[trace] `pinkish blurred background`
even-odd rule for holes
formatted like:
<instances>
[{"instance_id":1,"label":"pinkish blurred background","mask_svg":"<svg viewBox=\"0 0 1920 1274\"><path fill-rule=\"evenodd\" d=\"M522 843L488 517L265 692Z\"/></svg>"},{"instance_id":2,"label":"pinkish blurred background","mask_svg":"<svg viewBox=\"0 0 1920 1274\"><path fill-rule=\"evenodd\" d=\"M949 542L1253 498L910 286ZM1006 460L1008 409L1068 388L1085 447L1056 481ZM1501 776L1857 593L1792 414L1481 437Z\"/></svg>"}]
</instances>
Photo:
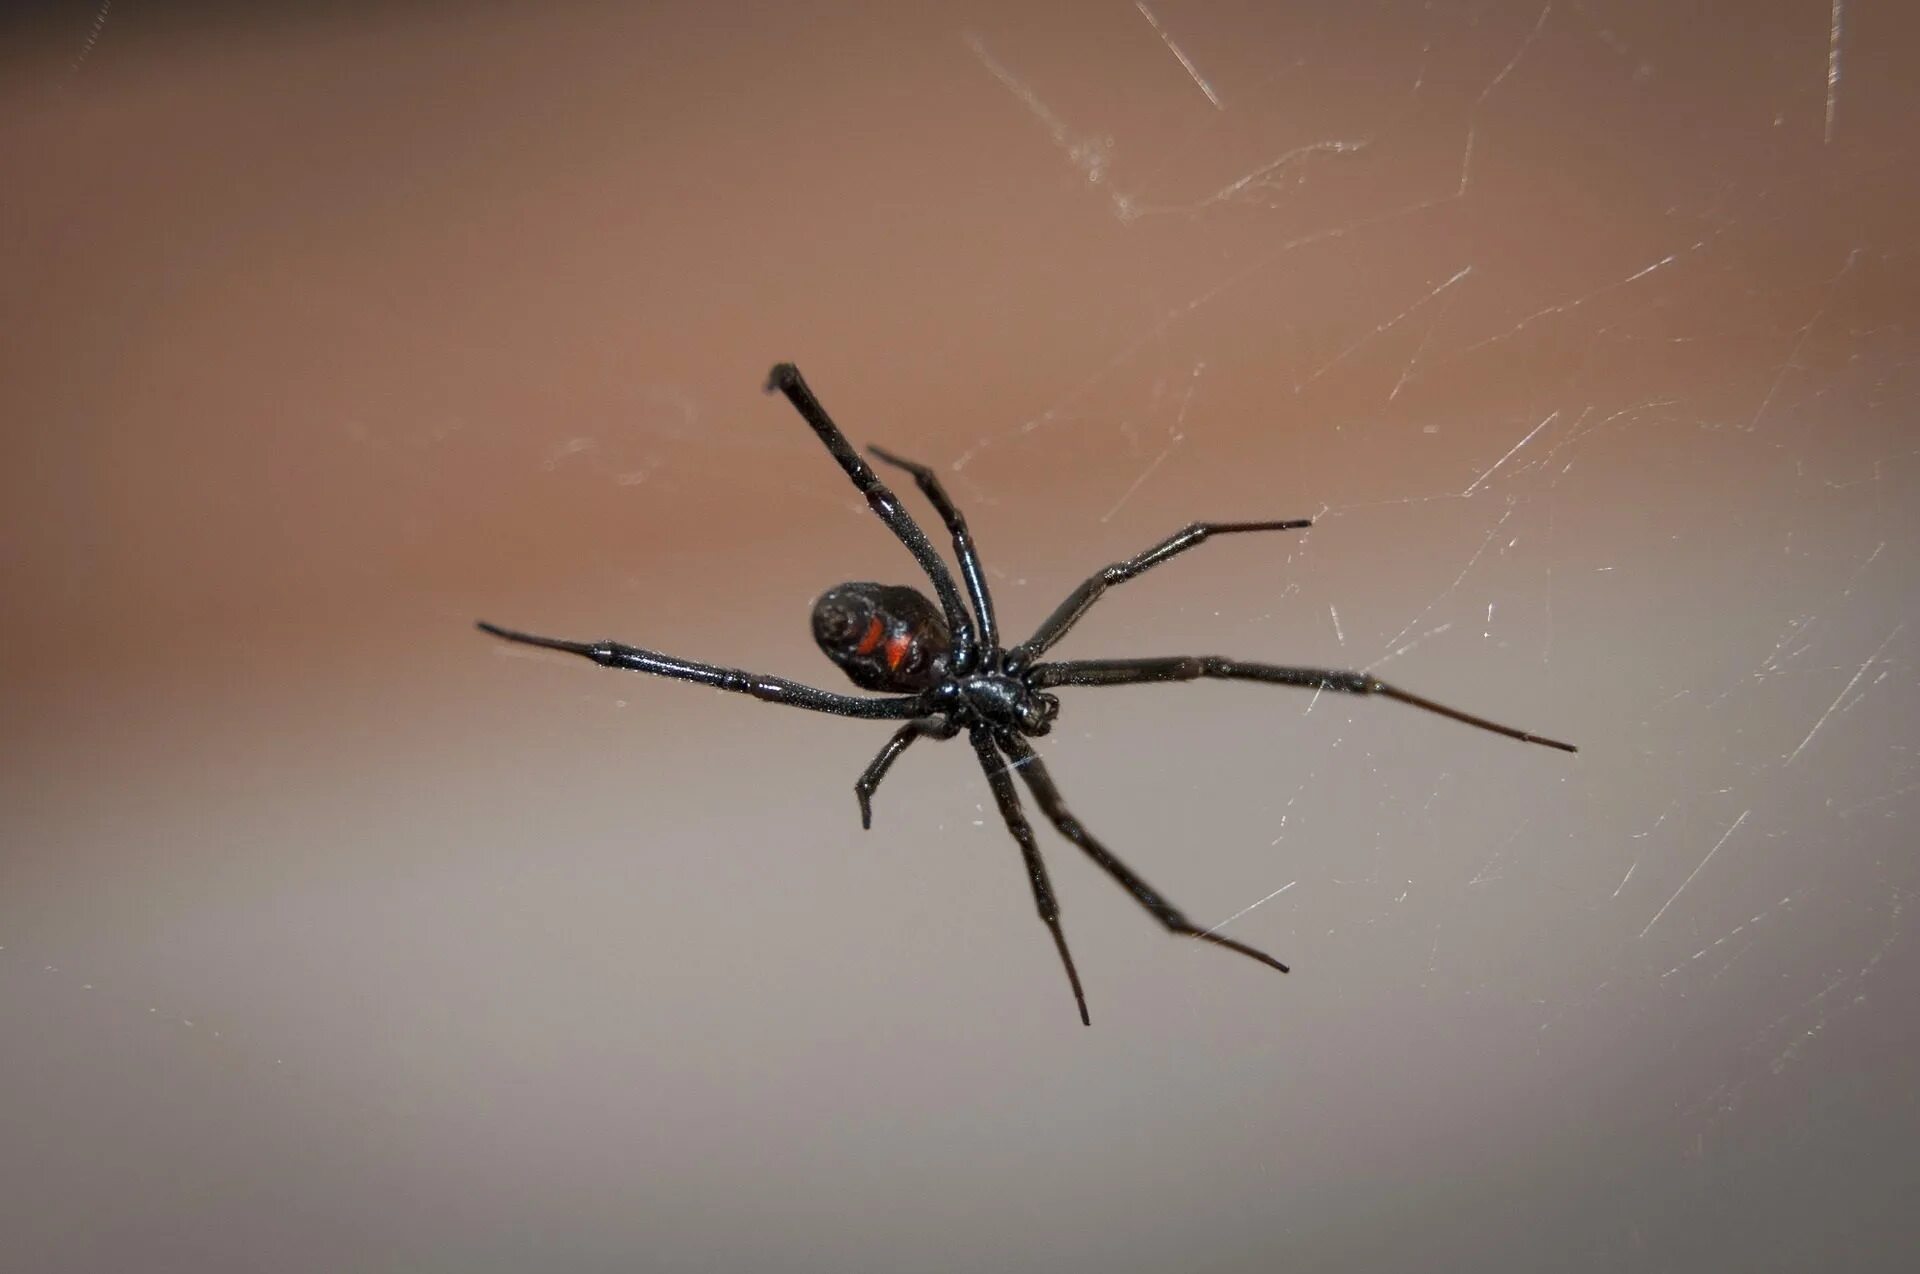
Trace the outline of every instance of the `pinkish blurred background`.
<instances>
[{"instance_id":1,"label":"pinkish blurred background","mask_svg":"<svg viewBox=\"0 0 1920 1274\"><path fill-rule=\"evenodd\" d=\"M1917 679L1920 21L1899 5L1425 4L1153 4L40 6L0 37L0 519L0 1243L18 1270L1061 1270L1909 1268L1920 1130ZM1317 517L1310 533L1220 541L1111 596L1060 650L1063 657L1196 652L1374 668L1415 690L1582 744L1570 758L1385 705L1215 685L1072 692L1045 755L1085 822L1190 913L1293 963L1292 978L1166 935L1068 845L1042 830L1095 1021L1084 1029L966 746L921 744L891 774L863 834L850 785L887 732L490 642L472 620L636 643L839 688L805 628L810 599L838 579L910 579L913 567L785 404L757 392L775 360L795 359L849 433L937 465L971 516L1006 628L1023 636L1079 578L1196 518Z\"/></svg>"}]
</instances>

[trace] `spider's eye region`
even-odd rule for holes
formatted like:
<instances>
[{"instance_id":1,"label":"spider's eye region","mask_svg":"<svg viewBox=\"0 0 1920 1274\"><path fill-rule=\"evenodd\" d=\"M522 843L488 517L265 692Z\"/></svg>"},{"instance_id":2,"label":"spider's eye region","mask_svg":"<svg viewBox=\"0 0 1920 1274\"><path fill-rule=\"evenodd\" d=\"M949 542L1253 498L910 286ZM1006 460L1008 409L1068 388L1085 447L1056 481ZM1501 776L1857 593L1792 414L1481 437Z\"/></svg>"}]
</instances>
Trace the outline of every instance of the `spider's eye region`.
<instances>
[{"instance_id":1,"label":"spider's eye region","mask_svg":"<svg viewBox=\"0 0 1920 1274\"><path fill-rule=\"evenodd\" d=\"M1057 696L1043 692L1033 692L1021 722L1023 730L1038 736L1047 734L1060 708L1060 702Z\"/></svg>"}]
</instances>

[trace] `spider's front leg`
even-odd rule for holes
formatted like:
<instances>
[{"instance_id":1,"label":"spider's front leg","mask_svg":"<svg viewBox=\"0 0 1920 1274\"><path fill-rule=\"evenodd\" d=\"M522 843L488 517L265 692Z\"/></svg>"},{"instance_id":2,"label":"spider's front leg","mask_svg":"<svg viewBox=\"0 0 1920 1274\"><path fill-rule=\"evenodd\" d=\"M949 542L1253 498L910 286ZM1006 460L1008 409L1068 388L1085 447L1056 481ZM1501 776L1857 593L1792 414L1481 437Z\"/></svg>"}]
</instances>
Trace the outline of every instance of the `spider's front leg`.
<instances>
[{"instance_id":1,"label":"spider's front leg","mask_svg":"<svg viewBox=\"0 0 1920 1274\"><path fill-rule=\"evenodd\" d=\"M1018 794L1008 774L1008 767L996 750L994 733L983 727L973 727L970 738L1008 830L1020 845L1040 916L1049 929L1065 968L1084 1025L1091 1025L1082 987L1059 920L1059 909L1037 841L1022 809Z\"/></svg>"},{"instance_id":2,"label":"spider's front leg","mask_svg":"<svg viewBox=\"0 0 1920 1274\"><path fill-rule=\"evenodd\" d=\"M1489 732L1524 742L1577 754L1577 746L1491 720L1402 689L1361 671L1273 665L1216 656L1172 656L1121 659L1061 661L1033 666L1029 673L1030 684L1039 687L1126 685L1190 681L1205 678L1250 681L1315 690L1387 698Z\"/></svg>"},{"instance_id":3,"label":"spider's front leg","mask_svg":"<svg viewBox=\"0 0 1920 1274\"><path fill-rule=\"evenodd\" d=\"M919 737L928 736L941 740L951 739L960 729L941 715L915 719L901 726L863 772L855 785L856 797L860 808L863 831L871 828L871 797L897 757Z\"/></svg>"},{"instance_id":4,"label":"spider's front leg","mask_svg":"<svg viewBox=\"0 0 1920 1274\"><path fill-rule=\"evenodd\" d=\"M1286 974L1290 967L1262 951L1193 924L1186 916L1089 833L1069 809L1035 750L1016 734L1000 735L999 743L1030 788L1047 817L1062 835L1077 845L1114 878L1138 903L1173 933L1201 940L1239 953Z\"/></svg>"},{"instance_id":5,"label":"spider's front leg","mask_svg":"<svg viewBox=\"0 0 1920 1274\"><path fill-rule=\"evenodd\" d=\"M1133 579L1160 564L1199 545L1215 535L1302 529L1312 526L1311 518L1244 522L1194 522L1153 547L1129 559L1111 564L1087 579L1064 600L1029 639L1009 652L1009 665L1030 665L1063 637L1110 588Z\"/></svg>"}]
</instances>

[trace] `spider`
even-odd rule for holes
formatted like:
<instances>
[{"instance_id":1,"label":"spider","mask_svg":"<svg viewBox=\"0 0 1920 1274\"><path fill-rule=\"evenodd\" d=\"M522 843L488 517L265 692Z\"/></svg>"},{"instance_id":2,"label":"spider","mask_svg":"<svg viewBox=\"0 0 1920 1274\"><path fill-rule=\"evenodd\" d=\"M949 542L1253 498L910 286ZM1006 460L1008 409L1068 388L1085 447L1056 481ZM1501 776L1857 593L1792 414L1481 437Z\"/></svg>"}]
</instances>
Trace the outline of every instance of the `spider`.
<instances>
[{"instance_id":1,"label":"spider","mask_svg":"<svg viewBox=\"0 0 1920 1274\"><path fill-rule=\"evenodd\" d=\"M1074 589L1024 643L1003 647L982 565L964 518L932 469L873 446L875 458L910 475L946 525L972 609L968 609L948 568L899 499L851 446L792 363L773 367L764 390L783 394L813 430L880 519L913 555L932 585L938 605L913 587L854 581L832 587L815 602L810 620L817 645L857 686L889 697L863 697L826 691L785 679L687 660L613 641L581 642L534 635L480 622L479 629L509 641L580 655L604 666L699 683L777 703L850 718L903 721L858 778L855 788L863 828L871 829L871 798L900 754L921 737L946 740L966 732L998 809L1021 852L1039 913L1059 953L1083 1024L1091 1025L1081 981L1065 938L1049 874L1011 776L1017 771L1047 819L1172 933L1224 947L1284 973L1289 967L1262 951L1197 925L1109 850L1073 815L1028 738L1047 735L1061 707L1051 688L1225 679L1384 697L1517 740L1575 753L1575 746L1497 723L1402 690L1363 672L1254 663L1216 655L1049 661L1043 657L1110 590L1218 535L1305 529L1312 519L1192 523L1136 556L1107 566Z\"/></svg>"}]
</instances>

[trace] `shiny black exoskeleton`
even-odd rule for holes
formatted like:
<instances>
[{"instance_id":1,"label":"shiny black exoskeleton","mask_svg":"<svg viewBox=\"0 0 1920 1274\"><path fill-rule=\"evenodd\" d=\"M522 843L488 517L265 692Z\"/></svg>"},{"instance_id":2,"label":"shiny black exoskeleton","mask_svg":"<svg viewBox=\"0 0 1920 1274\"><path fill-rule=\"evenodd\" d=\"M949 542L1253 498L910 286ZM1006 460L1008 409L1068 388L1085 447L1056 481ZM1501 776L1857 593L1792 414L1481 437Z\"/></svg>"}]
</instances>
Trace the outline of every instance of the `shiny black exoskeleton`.
<instances>
[{"instance_id":1,"label":"shiny black exoskeleton","mask_svg":"<svg viewBox=\"0 0 1920 1274\"><path fill-rule=\"evenodd\" d=\"M930 689L946 676L951 650L951 637L937 606L911 587L847 582L828 591L817 600L812 611L812 630L818 646L857 685L864 689L895 693L917 693Z\"/></svg>"},{"instance_id":2,"label":"shiny black exoskeleton","mask_svg":"<svg viewBox=\"0 0 1920 1274\"><path fill-rule=\"evenodd\" d=\"M957 727L1014 730L1034 737L1047 733L1060 706L1057 697L1032 688L1023 677L1001 670L1003 651L988 651L984 669L951 676L952 644L950 633L936 605L912 587L853 582L835 586L816 601L812 614L813 634L822 651L860 688L898 693L933 692L931 706Z\"/></svg>"},{"instance_id":3,"label":"shiny black exoskeleton","mask_svg":"<svg viewBox=\"0 0 1920 1274\"><path fill-rule=\"evenodd\" d=\"M1002 648L982 567L964 519L931 469L872 447L875 457L912 475L950 532L971 612L948 568L900 501L850 445L791 364L779 364L771 372L766 389L783 394L802 415L878 516L911 552L935 589L934 600L907 586L848 582L828 591L814 605L811 624L818 645L858 687L891 695L871 698L834 693L784 679L691 661L612 641L591 643L536 636L482 622L479 628L508 640L580 655L607 666L699 683L775 702L851 718L904 720L854 785L864 826L871 826L871 796L898 755L921 736L945 740L966 732L1005 823L1020 847L1037 906L1062 960L1084 1023L1091 1021L1043 859L1010 775L1017 771L1048 820L1171 931L1242 953L1284 973L1288 967L1263 952L1196 925L1095 839L1069 810L1028 738L1047 734L1061 706L1049 687L1116 685L1218 678L1387 697L1491 732L1571 752L1572 746L1490 721L1398 689L1362 672L1251 663L1212 655L1046 662L1041 659L1107 590L1219 534L1306 528L1309 519L1191 524L1137 556L1108 566L1078 586L1023 644Z\"/></svg>"}]
</instances>

